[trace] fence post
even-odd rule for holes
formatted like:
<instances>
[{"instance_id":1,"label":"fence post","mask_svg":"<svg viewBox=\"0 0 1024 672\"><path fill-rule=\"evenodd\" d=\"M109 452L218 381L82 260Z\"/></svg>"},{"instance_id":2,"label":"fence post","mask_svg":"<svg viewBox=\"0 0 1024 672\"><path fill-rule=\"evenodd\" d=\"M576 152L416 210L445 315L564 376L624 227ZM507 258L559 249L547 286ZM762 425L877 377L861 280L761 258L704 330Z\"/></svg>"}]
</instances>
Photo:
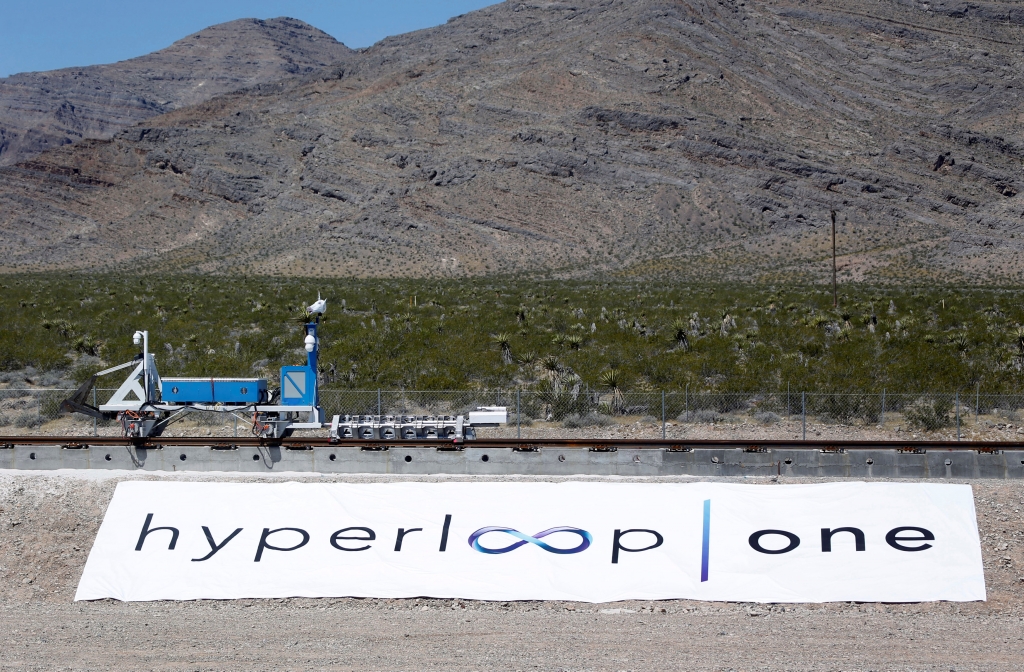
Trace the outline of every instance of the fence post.
<instances>
[{"instance_id":1,"label":"fence post","mask_svg":"<svg viewBox=\"0 0 1024 672\"><path fill-rule=\"evenodd\" d=\"M976 390L976 425L980 414L980 382L978 382Z\"/></svg>"},{"instance_id":2,"label":"fence post","mask_svg":"<svg viewBox=\"0 0 1024 672\"><path fill-rule=\"evenodd\" d=\"M806 441L806 393L802 391L801 395L802 411L802 432L803 440Z\"/></svg>"},{"instance_id":3,"label":"fence post","mask_svg":"<svg viewBox=\"0 0 1024 672\"><path fill-rule=\"evenodd\" d=\"M232 414L234 422L233 436L237 438L237 420L238 420L237 416L233 412Z\"/></svg>"},{"instance_id":4,"label":"fence post","mask_svg":"<svg viewBox=\"0 0 1024 672\"><path fill-rule=\"evenodd\" d=\"M382 390L378 389L377 400L377 414L379 417L382 413L381 398L381 391Z\"/></svg>"},{"instance_id":5,"label":"fence post","mask_svg":"<svg viewBox=\"0 0 1024 672\"><path fill-rule=\"evenodd\" d=\"M791 383L787 382L787 421L791 420L791 411L790 390L790 384Z\"/></svg>"},{"instance_id":6,"label":"fence post","mask_svg":"<svg viewBox=\"0 0 1024 672\"><path fill-rule=\"evenodd\" d=\"M662 439L664 440L666 437L666 417L665 396L665 392L663 389L662 394L662 431Z\"/></svg>"},{"instance_id":7,"label":"fence post","mask_svg":"<svg viewBox=\"0 0 1024 672\"><path fill-rule=\"evenodd\" d=\"M957 390L955 394L956 412L957 441L961 441L960 418L960 412L959 391Z\"/></svg>"},{"instance_id":8,"label":"fence post","mask_svg":"<svg viewBox=\"0 0 1024 672\"><path fill-rule=\"evenodd\" d=\"M686 423L690 421L689 413L688 396L688 383L685 387L685 408L684 406L685 413L685 417Z\"/></svg>"},{"instance_id":9,"label":"fence post","mask_svg":"<svg viewBox=\"0 0 1024 672\"><path fill-rule=\"evenodd\" d=\"M880 424L884 426L885 404L885 388L883 388L881 398Z\"/></svg>"},{"instance_id":10,"label":"fence post","mask_svg":"<svg viewBox=\"0 0 1024 672\"><path fill-rule=\"evenodd\" d=\"M521 439L521 389L517 389L517 395L516 399L517 403L516 407L517 425L517 439Z\"/></svg>"},{"instance_id":11,"label":"fence post","mask_svg":"<svg viewBox=\"0 0 1024 672\"><path fill-rule=\"evenodd\" d=\"M93 408L97 407L97 394L95 386L92 391L93 399ZM94 415L93 420L93 436L97 436L97 419Z\"/></svg>"}]
</instances>

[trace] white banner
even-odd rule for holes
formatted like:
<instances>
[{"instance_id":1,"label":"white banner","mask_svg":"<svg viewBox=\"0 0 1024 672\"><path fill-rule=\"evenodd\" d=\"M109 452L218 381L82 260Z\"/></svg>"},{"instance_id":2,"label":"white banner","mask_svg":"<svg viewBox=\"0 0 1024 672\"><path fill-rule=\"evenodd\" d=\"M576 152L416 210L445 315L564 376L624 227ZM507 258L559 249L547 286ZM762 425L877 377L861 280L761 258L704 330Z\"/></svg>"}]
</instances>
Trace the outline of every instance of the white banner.
<instances>
[{"instance_id":1,"label":"white banner","mask_svg":"<svg viewBox=\"0 0 1024 672\"><path fill-rule=\"evenodd\" d=\"M963 485L852 482L808 485L554 483L503 482L354 484L134 482L119 483L88 559L75 599L157 600L352 596L385 598L412 597L603 602L630 599L685 599L772 602L984 600L986 596L979 539L971 487Z\"/></svg>"}]
</instances>

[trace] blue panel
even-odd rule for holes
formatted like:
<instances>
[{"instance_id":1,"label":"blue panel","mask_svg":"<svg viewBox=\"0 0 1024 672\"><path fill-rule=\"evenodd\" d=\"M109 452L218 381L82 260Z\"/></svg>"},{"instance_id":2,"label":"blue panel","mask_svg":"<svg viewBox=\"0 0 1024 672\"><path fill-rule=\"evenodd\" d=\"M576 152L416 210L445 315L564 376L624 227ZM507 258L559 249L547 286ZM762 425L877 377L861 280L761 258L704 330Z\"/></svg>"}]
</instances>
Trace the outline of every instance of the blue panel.
<instances>
[{"instance_id":1,"label":"blue panel","mask_svg":"<svg viewBox=\"0 0 1024 672\"><path fill-rule=\"evenodd\" d=\"M306 366L287 366L281 368L281 393L280 404L287 405L308 406L314 404L315 382L315 375L312 369Z\"/></svg>"},{"instance_id":2,"label":"blue panel","mask_svg":"<svg viewBox=\"0 0 1024 672\"><path fill-rule=\"evenodd\" d=\"M186 403L209 404L215 403L230 404L247 404L262 403L267 400L267 381L263 379L191 378L163 378L162 401L169 403Z\"/></svg>"}]
</instances>

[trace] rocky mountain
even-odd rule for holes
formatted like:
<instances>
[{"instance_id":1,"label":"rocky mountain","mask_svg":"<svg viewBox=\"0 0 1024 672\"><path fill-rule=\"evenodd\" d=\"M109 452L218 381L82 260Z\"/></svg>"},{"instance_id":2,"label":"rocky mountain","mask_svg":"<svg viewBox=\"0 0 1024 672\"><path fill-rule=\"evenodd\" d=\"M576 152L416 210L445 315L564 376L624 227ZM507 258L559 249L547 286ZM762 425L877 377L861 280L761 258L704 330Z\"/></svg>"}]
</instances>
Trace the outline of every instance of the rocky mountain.
<instances>
[{"instance_id":1,"label":"rocky mountain","mask_svg":"<svg viewBox=\"0 0 1024 672\"><path fill-rule=\"evenodd\" d=\"M345 59L353 52L322 31L295 19L280 18L269 20L242 19L210 27L151 54L113 64L14 75L0 80L0 165L11 165L31 158L45 150L87 139L108 139L123 128L164 113L239 88L307 72Z\"/></svg>"},{"instance_id":2,"label":"rocky mountain","mask_svg":"<svg viewBox=\"0 0 1024 672\"><path fill-rule=\"evenodd\" d=\"M0 171L0 263L4 270L89 268L298 274L423 276L503 273L783 280L821 278L831 271L830 212L836 212L840 277L877 282L1020 282L1024 277L1024 148L1021 91L1024 86L1024 3L803 0L582 0L575 2L507 2L456 18L439 27L389 38L333 67L227 94L150 119L103 141L83 142Z\"/></svg>"}]
</instances>

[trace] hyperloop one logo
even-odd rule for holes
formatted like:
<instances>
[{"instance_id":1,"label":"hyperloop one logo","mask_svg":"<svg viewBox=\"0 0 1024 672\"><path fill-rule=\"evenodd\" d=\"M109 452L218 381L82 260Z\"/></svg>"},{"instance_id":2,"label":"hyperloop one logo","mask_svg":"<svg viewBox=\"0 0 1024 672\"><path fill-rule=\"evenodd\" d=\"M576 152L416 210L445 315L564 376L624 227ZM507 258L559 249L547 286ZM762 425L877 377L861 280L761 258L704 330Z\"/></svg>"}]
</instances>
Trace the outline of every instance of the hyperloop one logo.
<instances>
[{"instance_id":1,"label":"hyperloop one logo","mask_svg":"<svg viewBox=\"0 0 1024 672\"><path fill-rule=\"evenodd\" d=\"M593 538L589 532L579 528L564 526L551 528L537 533L531 536L509 527L499 526L487 526L479 529L471 534L468 540L470 547L479 552L487 554L505 554L528 544L533 544L548 552L556 554L575 554L586 550L592 544ZM612 563L617 565L619 551L639 552L659 547L663 542L663 536L654 530L640 529L615 530L613 544ZM710 521L711 499L703 501L703 508L700 582L707 582L709 577ZM570 533L578 536L581 542L573 548L558 548L540 540L555 533ZM481 542L481 538L490 533L500 533L514 537L520 540L507 546L496 548L484 546ZM631 548L622 544L623 537L631 533L646 533L655 536L654 543L642 548Z\"/></svg>"},{"instance_id":2,"label":"hyperloop one logo","mask_svg":"<svg viewBox=\"0 0 1024 672\"><path fill-rule=\"evenodd\" d=\"M592 544L592 536L588 531L572 527L555 527L539 532L532 536L524 534L512 528L497 526L488 526L480 529L471 534L468 540L469 545L477 551L488 554L501 554L510 552L529 543L533 544L551 553L560 554L575 554L585 550ZM574 534L579 536L580 542L578 546L569 549L554 547L540 540L545 537L561 532ZM484 535L496 532L501 532L521 540L501 548L489 548L482 545L479 541Z\"/></svg>"}]
</instances>

